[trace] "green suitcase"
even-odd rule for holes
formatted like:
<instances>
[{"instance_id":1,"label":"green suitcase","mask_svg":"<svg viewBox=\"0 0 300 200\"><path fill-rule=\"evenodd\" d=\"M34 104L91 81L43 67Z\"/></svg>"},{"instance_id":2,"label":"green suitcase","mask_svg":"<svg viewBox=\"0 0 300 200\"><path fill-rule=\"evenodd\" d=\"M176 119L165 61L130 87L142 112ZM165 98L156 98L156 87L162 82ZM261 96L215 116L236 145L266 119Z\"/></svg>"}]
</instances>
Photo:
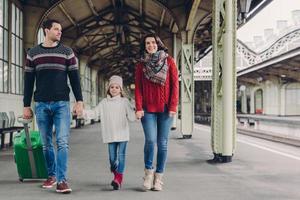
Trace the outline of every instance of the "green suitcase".
<instances>
[{"instance_id":1,"label":"green suitcase","mask_svg":"<svg viewBox=\"0 0 300 200\"><path fill-rule=\"evenodd\" d=\"M38 131L31 131L29 132L28 124L23 122L24 124L24 131L15 135L14 138L14 156L17 167L17 169L19 176L19 180L22 181L25 179L47 179L48 175L47 174L47 170L44 156L43 152L42 143L40 135ZM29 136L30 140L28 141Z\"/></svg>"}]
</instances>

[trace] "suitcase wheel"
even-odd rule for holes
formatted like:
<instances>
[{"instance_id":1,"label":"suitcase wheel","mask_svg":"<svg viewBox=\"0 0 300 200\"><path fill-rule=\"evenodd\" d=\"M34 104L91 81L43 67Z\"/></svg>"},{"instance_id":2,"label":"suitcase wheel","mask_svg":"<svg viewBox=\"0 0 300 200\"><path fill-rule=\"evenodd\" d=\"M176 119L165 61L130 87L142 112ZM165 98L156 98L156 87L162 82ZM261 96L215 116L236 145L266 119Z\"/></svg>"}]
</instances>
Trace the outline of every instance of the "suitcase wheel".
<instances>
[{"instance_id":1,"label":"suitcase wheel","mask_svg":"<svg viewBox=\"0 0 300 200\"><path fill-rule=\"evenodd\" d=\"M19 177L19 181L22 182L25 180L21 178L20 179Z\"/></svg>"}]
</instances>

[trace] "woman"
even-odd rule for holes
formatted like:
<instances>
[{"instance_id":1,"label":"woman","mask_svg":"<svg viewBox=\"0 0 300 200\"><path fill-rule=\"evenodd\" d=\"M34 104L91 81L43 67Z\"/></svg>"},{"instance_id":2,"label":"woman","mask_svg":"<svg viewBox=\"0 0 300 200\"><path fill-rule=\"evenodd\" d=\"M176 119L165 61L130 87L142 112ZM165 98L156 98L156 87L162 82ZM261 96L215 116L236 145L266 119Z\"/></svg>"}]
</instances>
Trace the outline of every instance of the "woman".
<instances>
[{"instance_id":1,"label":"woman","mask_svg":"<svg viewBox=\"0 0 300 200\"><path fill-rule=\"evenodd\" d=\"M154 34L147 34L144 38L141 44L141 60L136 64L135 81L136 118L141 119L145 137L144 152L145 173L143 186L147 190L153 189L153 190L158 191L162 190L162 178L167 157L168 137L173 118L176 113L178 101L178 71L173 58L167 54L167 49L162 42L159 37ZM157 160L155 174L154 172L153 161L155 144L157 144Z\"/></svg>"}]
</instances>

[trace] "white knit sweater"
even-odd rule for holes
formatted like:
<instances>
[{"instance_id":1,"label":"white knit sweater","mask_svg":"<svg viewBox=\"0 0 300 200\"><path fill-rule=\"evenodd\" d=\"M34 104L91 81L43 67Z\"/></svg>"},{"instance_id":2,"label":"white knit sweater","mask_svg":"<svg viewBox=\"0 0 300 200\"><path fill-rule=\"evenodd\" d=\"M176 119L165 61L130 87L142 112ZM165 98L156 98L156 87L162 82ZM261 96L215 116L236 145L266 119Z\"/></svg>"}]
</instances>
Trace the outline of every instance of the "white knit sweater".
<instances>
[{"instance_id":1,"label":"white knit sweater","mask_svg":"<svg viewBox=\"0 0 300 200\"><path fill-rule=\"evenodd\" d=\"M131 105L128 99L120 96L114 97L108 97L104 99L99 103L95 109L100 115L101 124L101 128L103 143L119 142L124 141L129 141L129 127L128 120L133 121L137 118L135 118L134 106Z\"/></svg>"}]
</instances>

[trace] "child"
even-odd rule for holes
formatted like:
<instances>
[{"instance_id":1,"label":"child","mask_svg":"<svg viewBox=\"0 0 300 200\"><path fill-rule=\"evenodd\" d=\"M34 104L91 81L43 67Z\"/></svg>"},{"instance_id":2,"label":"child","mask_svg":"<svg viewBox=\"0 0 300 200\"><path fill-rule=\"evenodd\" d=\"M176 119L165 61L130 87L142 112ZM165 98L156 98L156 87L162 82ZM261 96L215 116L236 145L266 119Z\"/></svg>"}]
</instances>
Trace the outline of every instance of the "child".
<instances>
[{"instance_id":1,"label":"child","mask_svg":"<svg viewBox=\"0 0 300 200\"><path fill-rule=\"evenodd\" d=\"M123 96L123 84L121 76L114 75L109 79L109 83L107 93L107 97L105 98L97 105L96 110L100 114L101 124L102 138L104 143L108 143L110 167L111 172L114 174L114 178L111 184L114 190L120 189L122 183L125 164L126 147L129 140L129 130L128 119L133 122L135 119L135 113L132 105L130 104L128 99Z\"/></svg>"}]
</instances>

